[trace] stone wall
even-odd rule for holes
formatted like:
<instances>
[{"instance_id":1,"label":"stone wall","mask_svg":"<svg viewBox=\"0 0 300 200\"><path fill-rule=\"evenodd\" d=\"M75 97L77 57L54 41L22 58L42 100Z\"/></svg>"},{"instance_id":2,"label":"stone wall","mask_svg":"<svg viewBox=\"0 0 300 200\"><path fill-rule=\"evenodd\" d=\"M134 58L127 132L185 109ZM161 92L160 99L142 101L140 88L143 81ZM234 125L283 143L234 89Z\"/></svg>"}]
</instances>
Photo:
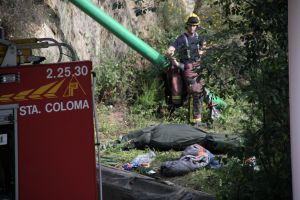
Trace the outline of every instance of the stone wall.
<instances>
[{"instance_id":1,"label":"stone wall","mask_svg":"<svg viewBox=\"0 0 300 200\"><path fill-rule=\"evenodd\" d=\"M118 56L126 54L129 50L128 46L72 4L66 0L11 0L7 2L0 1L1 22L6 31L7 38L26 38L30 37L45 38L53 38L59 41L65 42L72 46L80 60L92 60L95 65L99 65L102 57L114 55ZM156 14L150 12L146 15L136 17L133 9L135 5L134 0L124 0L125 6L121 9L112 9L113 3L118 2L115 0L104 0L106 1L93 0L94 3L129 30L143 39L147 39L149 36L148 32L157 25L157 19ZM50 48L37 53L47 55L48 62L52 62L56 60L58 51L54 48Z\"/></svg>"}]
</instances>

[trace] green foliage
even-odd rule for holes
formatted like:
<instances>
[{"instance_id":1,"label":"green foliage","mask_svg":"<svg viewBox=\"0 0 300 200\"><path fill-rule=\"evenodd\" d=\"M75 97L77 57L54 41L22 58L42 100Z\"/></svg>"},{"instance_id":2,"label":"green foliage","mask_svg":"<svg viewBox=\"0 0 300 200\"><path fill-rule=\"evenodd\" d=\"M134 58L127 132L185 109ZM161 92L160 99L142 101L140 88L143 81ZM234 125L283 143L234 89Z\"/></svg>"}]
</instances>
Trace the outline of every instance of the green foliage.
<instances>
[{"instance_id":1,"label":"green foliage","mask_svg":"<svg viewBox=\"0 0 300 200\"><path fill-rule=\"evenodd\" d=\"M144 15L150 12L156 12L158 7L161 2L164 2L164 0L134 0L134 3L135 5L133 9L134 9L135 14L137 17L140 16ZM112 10L123 9L126 7L126 1L124 0L120 0L122 1L113 2L112 5Z\"/></svg>"},{"instance_id":2,"label":"green foliage","mask_svg":"<svg viewBox=\"0 0 300 200\"><path fill-rule=\"evenodd\" d=\"M248 120L244 121L244 129L248 130L246 137L248 150L244 154L255 155L258 159L258 164L262 166L260 171L250 176L248 172L233 166L232 172L228 175L229 179L224 179L227 185L238 180L231 181L235 177L239 177L241 182L239 187L235 186L231 188L238 188L238 191L228 188L222 192L224 199L291 199L291 176L289 138L288 95L288 74L287 51L287 1L282 0L276 1L261 1L219 0L214 2L221 7L224 12L225 20L224 24L228 26L229 32L229 36L236 38L236 44L233 49L232 42L224 43L224 47L228 50L227 53L231 58L225 55L222 64L232 69L228 73L234 75L234 71L238 72L235 77L229 80L236 88L231 88L232 92L238 90L236 98L240 99L242 97L248 102L249 107L244 110L248 115ZM240 56L235 53L240 51ZM214 61L212 58L209 62Z\"/></svg>"},{"instance_id":3,"label":"green foliage","mask_svg":"<svg viewBox=\"0 0 300 200\"><path fill-rule=\"evenodd\" d=\"M136 80L140 73L136 65L135 59L139 56L133 53L126 58L118 58L111 55L110 57L103 57L101 60L101 65L94 68L97 78L97 83L96 92L99 101L102 101L108 104L113 104L119 102L133 102L137 95L136 90L136 86L134 80Z\"/></svg>"},{"instance_id":4,"label":"green foliage","mask_svg":"<svg viewBox=\"0 0 300 200\"><path fill-rule=\"evenodd\" d=\"M157 104L158 99L159 101L158 93L163 90L163 86L159 80L155 79L150 83L148 83L144 82L141 86L141 88L143 92L137 99L136 103L140 105L142 107L148 110L154 108Z\"/></svg>"},{"instance_id":5,"label":"green foliage","mask_svg":"<svg viewBox=\"0 0 300 200\"><path fill-rule=\"evenodd\" d=\"M158 7L160 3L164 1L165 0L135 0L134 2L135 4L134 11L137 17L138 16L144 15L150 12L156 12Z\"/></svg>"},{"instance_id":6,"label":"green foliage","mask_svg":"<svg viewBox=\"0 0 300 200\"><path fill-rule=\"evenodd\" d=\"M100 123L100 131L103 139L109 137L107 138L112 139L111 137L113 133L119 132L120 128L121 128L119 124L114 124L110 122L108 118L110 113L112 112L113 106L111 105L106 106L103 104L98 104L97 109L97 113L99 113ZM124 131L124 126L123 129ZM122 124L121 125L122 127Z\"/></svg>"},{"instance_id":7,"label":"green foliage","mask_svg":"<svg viewBox=\"0 0 300 200\"><path fill-rule=\"evenodd\" d=\"M222 14L222 8L211 4L211 2L205 2L202 9L205 10L202 15L200 15L202 23L201 24L202 29L199 30L199 34L207 41L207 48L205 49L205 53L202 59L201 73L202 73L208 87L216 94L226 100L226 98L231 98L235 99L240 98L241 92L237 87L240 85L245 84L247 77L242 76L241 70L242 66L240 65L246 58L244 49L239 48L242 44L239 38L239 33L233 29L230 28L225 22L225 18Z\"/></svg>"},{"instance_id":8,"label":"green foliage","mask_svg":"<svg viewBox=\"0 0 300 200\"><path fill-rule=\"evenodd\" d=\"M288 179L289 178L286 174L279 172L277 178L271 175L272 172L275 172L272 169L268 172L261 170L261 168L257 169L245 164L239 158L235 157L230 157L227 161L226 165L221 169L217 173L220 178L216 188L217 194L217 198L221 200L247 199L291 199L291 193L290 189L287 191L282 191L288 187L287 182L280 182L277 180L284 178ZM256 163L260 166L261 166L261 163ZM266 172L268 175L266 177Z\"/></svg>"},{"instance_id":9,"label":"green foliage","mask_svg":"<svg viewBox=\"0 0 300 200\"><path fill-rule=\"evenodd\" d=\"M253 186L255 184L252 179L254 174L254 169L246 166L242 166L242 164L241 160L235 157L233 157L228 160L226 164L219 172L220 177L222 177L217 185L217 198L221 200L225 200L246 199L255 199L255 196ZM253 185L249 184L251 182ZM246 180L249 179L251 180Z\"/></svg>"},{"instance_id":10,"label":"green foliage","mask_svg":"<svg viewBox=\"0 0 300 200\"><path fill-rule=\"evenodd\" d=\"M116 146L107 148L104 152L102 152L101 160L102 164L107 165L114 167L120 167L124 164L126 163L130 163L136 156L146 153L146 149L145 151L141 150L138 150L124 151L122 147L123 147L122 145L118 145Z\"/></svg>"},{"instance_id":11,"label":"green foliage","mask_svg":"<svg viewBox=\"0 0 300 200\"><path fill-rule=\"evenodd\" d=\"M221 116L218 120L214 121L210 128L210 131L219 132L224 132L232 134L233 133L237 134L238 133L242 132L243 128L243 122L244 122L249 120L249 116L244 112L243 113L243 108L248 108L249 106L248 102L242 101L235 101L232 97L228 96L227 95L226 101L227 105L226 109L221 112ZM260 122L253 120L253 126L257 125ZM206 109L204 114L208 115L208 109Z\"/></svg>"},{"instance_id":12,"label":"green foliage","mask_svg":"<svg viewBox=\"0 0 300 200\"><path fill-rule=\"evenodd\" d=\"M126 2L124 1L116 1L118 2L114 2L112 5L112 10L120 9L124 9L126 6Z\"/></svg>"},{"instance_id":13,"label":"green foliage","mask_svg":"<svg viewBox=\"0 0 300 200\"><path fill-rule=\"evenodd\" d=\"M151 125L151 123L156 122L157 124L158 120L152 120L155 119L159 111L159 105L163 105L163 98L162 96L163 86L160 80L158 79L151 80L153 81L148 80L148 82L144 81L142 83L141 88L141 92L133 106L132 106L130 110L130 114L132 117L132 121L136 121L140 124L139 127L143 127L140 125ZM144 119L147 122L141 123Z\"/></svg>"}]
</instances>

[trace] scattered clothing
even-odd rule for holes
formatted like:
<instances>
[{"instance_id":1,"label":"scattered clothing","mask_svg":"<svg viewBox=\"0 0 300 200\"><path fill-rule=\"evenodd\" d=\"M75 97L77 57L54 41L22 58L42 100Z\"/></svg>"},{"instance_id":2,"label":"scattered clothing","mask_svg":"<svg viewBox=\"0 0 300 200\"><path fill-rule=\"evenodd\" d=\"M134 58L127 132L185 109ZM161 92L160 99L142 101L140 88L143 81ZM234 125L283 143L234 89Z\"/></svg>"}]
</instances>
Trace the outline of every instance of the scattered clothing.
<instances>
[{"instance_id":1,"label":"scattered clothing","mask_svg":"<svg viewBox=\"0 0 300 200\"><path fill-rule=\"evenodd\" d=\"M138 168L144 165L140 164L142 163L135 162L131 162L133 163L126 163L121 167L125 170L130 171L133 169Z\"/></svg>"},{"instance_id":2,"label":"scattered clothing","mask_svg":"<svg viewBox=\"0 0 300 200\"><path fill-rule=\"evenodd\" d=\"M136 156L132 161L132 162L143 163L149 163L149 164L155 159L156 155L153 151L149 151L148 153Z\"/></svg>"},{"instance_id":3,"label":"scattered clothing","mask_svg":"<svg viewBox=\"0 0 300 200\"><path fill-rule=\"evenodd\" d=\"M131 163L127 163L122 166L123 169L129 171L133 169L142 168L148 168L150 167L150 163L155 159L156 155L153 151L149 151L149 152L145 154L139 155L132 160Z\"/></svg>"},{"instance_id":4,"label":"scattered clothing","mask_svg":"<svg viewBox=\"0 0 300 200\"><path fill-rule=\"evenodd\" d=\"M174 176L183 175L190 172L207 166L211 168L219 168L221 167L221 163L217 160L215 160L215 156L205 148L198 144L194 144L194 145L189 146L184 150L180 159L171 161L166 161L161 164L160 172L163 176L167 176L169 177Z\"/></svg>"},{"instance_id":5,"label":"scattered clothing","mask_svg":"<svg viewBox=\"0 0 300 200\"><path fill-rule=\"evenodd\" d=\"M252 168L256 171L259 171L260 169L258 165L257 164L256 157L254 156L252 156L248 158L244 161L244 165L247 166L251 167Z\"/></svg>"}]
</instances>

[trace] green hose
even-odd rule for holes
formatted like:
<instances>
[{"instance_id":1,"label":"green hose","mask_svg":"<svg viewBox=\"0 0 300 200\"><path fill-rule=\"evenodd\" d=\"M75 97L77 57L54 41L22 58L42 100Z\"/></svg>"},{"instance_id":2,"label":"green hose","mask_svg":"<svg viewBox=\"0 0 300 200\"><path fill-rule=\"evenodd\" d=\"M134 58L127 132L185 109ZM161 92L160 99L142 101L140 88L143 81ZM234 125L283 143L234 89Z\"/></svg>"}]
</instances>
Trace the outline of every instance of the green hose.
<instances>
[{"instance_id":1,"label":"green hose","mask_svg":"<svg viewBox=\"0 0 300 200\"><path fill-rule=\"evenodd\" d=\"M166 68L169 66L169 61L163 56L158 52L142 40L129 31L123 26L108 15L97 6L89 0L69 0L71 2L88 15L124 42L151 62L156 65Z\"/></svg>"}]
</instances>

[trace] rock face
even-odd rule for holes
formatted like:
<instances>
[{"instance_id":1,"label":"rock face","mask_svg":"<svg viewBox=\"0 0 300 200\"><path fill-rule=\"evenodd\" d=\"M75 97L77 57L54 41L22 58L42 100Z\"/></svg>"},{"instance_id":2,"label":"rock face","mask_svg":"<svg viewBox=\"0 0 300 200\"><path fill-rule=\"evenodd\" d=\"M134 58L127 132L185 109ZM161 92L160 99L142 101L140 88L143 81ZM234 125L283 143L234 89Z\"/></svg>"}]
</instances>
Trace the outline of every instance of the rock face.
<instances>
[{"instance_id":1,"label":"rock face","mask_svg":"<svg viewBox=\"0 0 300 200\"><path fill-rule=\"evenodd\" d=\"M61 42L64 42L72 46L80 60L92 60L95 66L99 65L103 57L111 55L121 55L126 54L129 50L128 46L113 35L67 0L12 0L8 1L0 1L0 17L2 25L5 29L7 38L28 38L32 37L43 38L53 38ZM135 1L129 0L118 1L112 0L91 0L109 15L133 33L143 39L147 39L151 30L156 26L158 21L155 13L150 12L142 16L136 17L134 11ZM47 54L47 58L48 62L57 60L58 55L56 50L49 51L48 49L37 53L42 54ZM114 9L114 4L122 1L122 9Z\"/></svg>"}]
</instances>

